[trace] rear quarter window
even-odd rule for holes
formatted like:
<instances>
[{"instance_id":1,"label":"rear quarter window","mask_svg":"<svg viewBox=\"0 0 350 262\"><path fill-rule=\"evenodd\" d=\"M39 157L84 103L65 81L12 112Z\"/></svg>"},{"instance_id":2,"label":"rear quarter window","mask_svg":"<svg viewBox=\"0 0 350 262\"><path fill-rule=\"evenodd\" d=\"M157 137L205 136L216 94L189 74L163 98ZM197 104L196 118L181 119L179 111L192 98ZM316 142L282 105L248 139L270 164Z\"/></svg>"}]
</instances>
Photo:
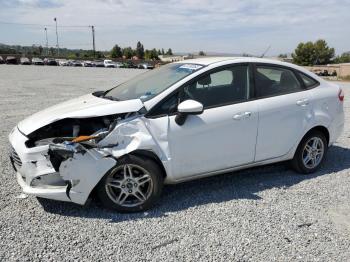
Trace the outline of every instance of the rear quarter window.
<instances>
[{"instance_id":1,"label":"rear quarter window","mask_svg":"<svg viewBox=\"0 0 350 262\"><path fill-rule=\"evenodd\" d=\"M310 88L314 87L318 85L318 82L314 79L302 73L299 73L300 76L305 86L305 87Z\"/></svg>"}]
</instances>

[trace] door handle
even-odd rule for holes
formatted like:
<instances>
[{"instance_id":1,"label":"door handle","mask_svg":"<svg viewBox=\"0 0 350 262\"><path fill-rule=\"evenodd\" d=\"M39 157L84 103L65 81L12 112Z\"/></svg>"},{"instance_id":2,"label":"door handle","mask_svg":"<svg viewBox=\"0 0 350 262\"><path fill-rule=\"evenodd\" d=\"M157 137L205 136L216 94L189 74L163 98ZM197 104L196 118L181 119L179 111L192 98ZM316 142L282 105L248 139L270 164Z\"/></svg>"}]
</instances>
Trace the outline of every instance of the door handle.
<instances>
[{"instance_id":1,"label":"door handle","mask_svg":"<svg viewBox=\"0 0 350 262\"><path fill-rule=\"evenodd\" d=\"M295 103L299 106L305 106L309 105L309 100L307 99L302 99L300 100L299 100Z\"/></svg>"},{"instance_id":2,"label":"door handle","mask_svg":"<svg viewBox=\"0 0 350 262\"><path fill-rule=\"evenodd\" d=\"M250 117L252 113L250 112L241 112L243 113L239 113L233 116L234 121L235 120L239 120Z\"/></svg>"}]
</instances>

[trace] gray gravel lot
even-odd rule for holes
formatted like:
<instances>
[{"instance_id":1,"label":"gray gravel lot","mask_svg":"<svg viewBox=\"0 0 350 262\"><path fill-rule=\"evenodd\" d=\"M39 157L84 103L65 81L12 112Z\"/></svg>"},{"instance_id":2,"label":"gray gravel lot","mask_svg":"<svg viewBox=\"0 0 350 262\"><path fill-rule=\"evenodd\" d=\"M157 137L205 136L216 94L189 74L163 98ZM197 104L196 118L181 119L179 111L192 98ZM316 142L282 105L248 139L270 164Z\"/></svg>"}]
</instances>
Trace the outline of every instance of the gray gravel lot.
<instances>
[{"instance_id":1,"label":"gray gravel lot","mask_svg":"<svg viewBox=\"0 0 350 262\"><path fill-rule=\"evenodd\" d=\"M164 261L226 261L230 260L251 261L350 261L350 127L349 123L350 109L350 83L343 85L346 97L345 104L347 125L341 138L330 150L323 168L312 176L301 176L289 170L283 165L267 166L166 187L159 205L148 212L137 214L119 214L102 209L97 201L92 201L86 208L73 204L33 198L17 199L21 191L15 180L15 176L7 156L8 141L7 134L20 120L37 111L56 103L96 90L106 89L143 71L122 69L48 67L0 65L0 153L1 167L0 196L0 261L30 261L34 260L52 261L79 260L86 261L107 260L122 261L141 260Z\"/></svg>"}]
</instances>

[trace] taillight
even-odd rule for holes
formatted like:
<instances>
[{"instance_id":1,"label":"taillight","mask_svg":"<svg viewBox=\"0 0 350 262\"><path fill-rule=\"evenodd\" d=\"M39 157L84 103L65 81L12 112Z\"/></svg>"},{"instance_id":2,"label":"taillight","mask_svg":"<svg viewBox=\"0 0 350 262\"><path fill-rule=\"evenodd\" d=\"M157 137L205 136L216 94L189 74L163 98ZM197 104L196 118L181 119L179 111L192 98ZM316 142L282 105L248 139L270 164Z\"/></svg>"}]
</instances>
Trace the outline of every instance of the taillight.
<instances>
[{"instance_id":1,"label":"taillight","mask_svg":"<svg viewBox=\"0 0 350 262\"><path fill-rule=\"evenodd\" d=\"M339 100L342 102L344 101L344 93L342 89L340 89L338 95Z\"/></svg>"}]
</instances>

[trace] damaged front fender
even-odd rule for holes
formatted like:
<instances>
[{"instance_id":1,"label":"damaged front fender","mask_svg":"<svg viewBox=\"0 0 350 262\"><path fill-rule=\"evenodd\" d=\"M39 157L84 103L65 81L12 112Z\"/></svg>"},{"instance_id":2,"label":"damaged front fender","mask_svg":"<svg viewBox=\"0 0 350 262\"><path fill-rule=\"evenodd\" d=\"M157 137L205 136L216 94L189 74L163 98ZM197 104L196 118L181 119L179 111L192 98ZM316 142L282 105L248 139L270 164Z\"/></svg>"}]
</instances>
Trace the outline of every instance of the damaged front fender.
<instances>
[{"instance_id":1,"label":"damaged front fender","mask_svg":"<svg viewBox=\"0 0 350 262\"><path fill-rule=\"evenodd\" d=\"M110 154L118 158L131 152L138 149L152 149L158 151L159 149L156 145L155 141L149 131L140 117L137 117L134 119L123 122L119 124L98 144L105 152ZM161 153L157 152L155 153Z\"/></svg>"},{"instance_id":2,"label":"damaged front fender","mask_svg":"<svg viewBox=\"0 0 350 262\"><path fill-rule=\"evenodd\" d=\"M155 123L148 125L147 119L141 116L136 116L122 121L118 124L106 134L100 134L103 139L93 139L99 137L99 133L90 140L86 139L81 139L82 142L72 142L81 140L66 141L62 143L49 145L49 154L52 165L62 178L62 179L68 183L66 194L73 203L84 204L92 191L106 173L113 168L117 164L118 158L138 150L145 150L154 152L162 162L167 172L167 165L169 158L168 144L166 135L167 124L163 122Z\"/></svg>"},{"instance_id":3,"label":"damaged front fender","mask_svg":"<svg viewBox=\"0 0 350 262\"><path fill-rule=\"evenodd\" d=\"M50 155L51 161L56 168L58 168L59 173L63 180L69 181L66 192L67 196L72 202L83 205L88 198L91 192L106 173L116 165L117 161L113 158L105 155L94 148L88 149L83 146L83 145L75 143L64 143L66 144L50 145L49 153ZM56 158L62 161L56 163L52 160Z\"/></svg>"},{"instance_id":4,"label":"damaged front fender","mask_svg":"<svg viewBox=\"0 0 350 262\"><path fill-rule=\"evenodd\" d=\"M137 116L132 119L128 119L120 123L103 139L98 143L98 147L104 152L116 158L120 158L124 155L131 153L138 150L143 150L152 152L159 158L168 174L170 173L168 165L169 164L170 156L167 133L168 125L167 121L163 121L155 119L150 120L142 116ZM148 123L152 120L152 124Z\"/></svg>"}]
</instances>

